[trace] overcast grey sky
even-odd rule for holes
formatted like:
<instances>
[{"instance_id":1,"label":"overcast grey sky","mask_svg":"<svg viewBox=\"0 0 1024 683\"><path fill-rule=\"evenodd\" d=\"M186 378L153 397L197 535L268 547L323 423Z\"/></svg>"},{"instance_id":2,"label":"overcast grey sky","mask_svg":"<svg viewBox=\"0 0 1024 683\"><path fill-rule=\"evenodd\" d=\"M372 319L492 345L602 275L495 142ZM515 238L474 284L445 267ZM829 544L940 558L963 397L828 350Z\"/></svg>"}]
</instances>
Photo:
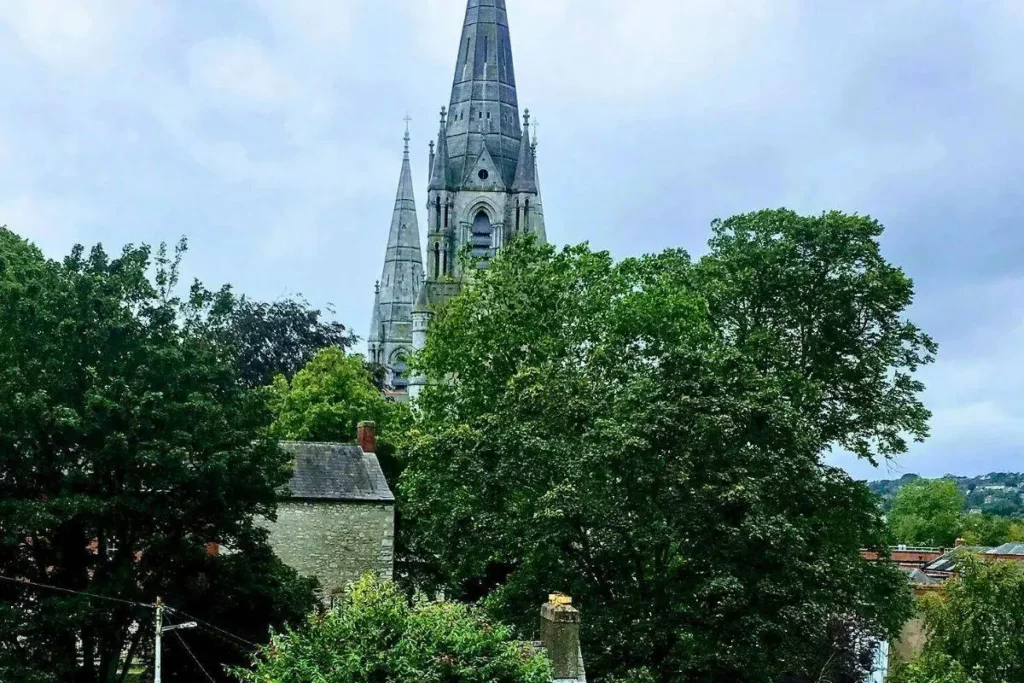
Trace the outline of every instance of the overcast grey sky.
<instances>
[{"instance_id":1,"label":"overcast grey sky","mask_svg":"<svg viewBox=\"0 0 1024 683\"><path fill-rule=\"evenodd\" d=\"M560 244L587 241L620 257L677 246L702 254L712 218L780 205L810 214L833 208L871 214L888 225L884 251L918 283L913 317L942 344L939 362L926 372L928 405L934 410L933 438L886 471L843 461L862 477L1024 470L1024 279L1021 182L1024 157L1024 0L507 0L520 98L539 124L539 160L549 238ZM437 111L448 101L465 0L0 0L0 220L56 257L78 242L108 245L190 238L189 275L266 299L300 292L316 305L333 304L339 318L365 335L375 280L381 268L401 159L403 116L411 114L417 198L425 200L427 142L437 131Z\"/></svg>"}]
</instances>

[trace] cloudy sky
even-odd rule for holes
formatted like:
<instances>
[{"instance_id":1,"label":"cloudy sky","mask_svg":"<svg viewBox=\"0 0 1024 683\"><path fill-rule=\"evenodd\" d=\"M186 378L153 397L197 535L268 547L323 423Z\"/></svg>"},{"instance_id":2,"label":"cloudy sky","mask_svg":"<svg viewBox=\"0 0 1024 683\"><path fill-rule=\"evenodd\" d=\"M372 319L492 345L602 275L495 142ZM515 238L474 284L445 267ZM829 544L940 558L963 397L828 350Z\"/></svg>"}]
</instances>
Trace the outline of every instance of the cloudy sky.
<instances>
[{"instance_id":1,"label":"cloudy sky","mask_svg":"<svg viewBox=\"0 0 1024 683\"><path fill-rule=\"evenodd\" d=\"M927 370L927 402L935 414L932 440L882 472L844 461L858 477L1024 470L1024 193L1024 1L1011 0L507 0L522 105L536 115L548 235L558 243L586 241L620 257L680 246L701 254L712 218L779 205L810 214L833 208L872 214L886 223L885 253L913 276L919 289L913 317L942 344L939 363ZM379 276L400 165L404 116L411 115L418 197L425 199L427 143L437 129L437 112L448 100L465 0L0 0L0 221L58 257L77 242L108 245L190 239L189 274L266 299L301 293L365 335L374 280Z\"/></svg>"}]
</instances>

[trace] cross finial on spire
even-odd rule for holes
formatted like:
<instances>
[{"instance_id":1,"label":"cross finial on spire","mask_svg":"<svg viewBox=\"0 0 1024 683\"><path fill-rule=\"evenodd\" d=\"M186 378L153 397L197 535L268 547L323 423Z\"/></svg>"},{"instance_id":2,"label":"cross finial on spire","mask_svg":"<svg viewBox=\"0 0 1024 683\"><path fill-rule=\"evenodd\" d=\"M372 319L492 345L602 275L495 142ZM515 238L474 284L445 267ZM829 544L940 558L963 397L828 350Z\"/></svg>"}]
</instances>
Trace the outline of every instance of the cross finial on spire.
<instances>
[{"instance_id":1,"label":"cross finial on spire","mask_svg":"<svg viewBox=\"0 0 1024 683\"><path fill-rule=\"evenodd\" d=\"M406 126L404 138L405 146L405 151L408 155L409 150L410 132L409 125L412 119L407 113L404 119Z\"/></svg>"},{"instance_id":2,"label":"cross finial on spire","mask_svg":"<svg viewBox=\"0 0 1024 683\"><path fill-rule=\"evenodd\" d=\"M378 279L375 283L375 292L378 296L380 293L380 283Z\"/></svg>"},{"instance_id":3,"label":"cross finial on spire","mask_svg":"<svg viewBox=\"0 0 1024 683\"><path fill-rule=\"evenodd\" d=\"M528 108L524 110L524 125L528 127L530 124L530 111Z\"/></svg>"},{"instance_id":4,"label":"cross finial on spire","mask_svg":"<svg viewBox=\"0 0 1024 683\"><path fill-rule=\"evenodd\" d=\"M441 125L444 126L446 119L447 113L447 109L443 105L440 111L440 117Z\"/></svg>"}]
</instances>

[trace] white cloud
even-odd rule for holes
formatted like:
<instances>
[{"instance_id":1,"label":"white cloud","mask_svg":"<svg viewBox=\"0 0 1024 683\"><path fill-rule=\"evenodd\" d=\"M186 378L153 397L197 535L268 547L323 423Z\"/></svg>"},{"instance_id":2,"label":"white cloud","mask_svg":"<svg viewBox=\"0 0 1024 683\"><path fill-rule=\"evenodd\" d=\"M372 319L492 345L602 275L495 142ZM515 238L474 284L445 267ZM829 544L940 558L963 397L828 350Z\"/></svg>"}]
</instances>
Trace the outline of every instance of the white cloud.
<instances>
[{"instance_id":1,"label":"white cloud","mask_svg":"<svg viewBox=\"0 0 1024 683\"><path fill-rule=\"evenodd\" d=\"M161 10L152 0L0 0L0 22L8 25L23 47L38 59L54 69L79 73L100 73L115 64L117 56L130 46L135 47L146 40Z\"/></svg>"},{"instance_id":2,"label":"white cloud","mask_svg":"<svg viewBox=\"0 0 1024 683\"><path fill-rule=\"evenodd\" d=\"M262 106L277 105L287 102L296 95L297 89L294 82L258 41L249 38L235 37L209 40L193 47L190 51L188 59L191 83L198 88L204 89L221 98L223 103L242 103Z\"/></svg>"},{"instance_id":3,"label":"white cloud","mask_svg":"<svg viewBox=\"0 0 1024 683\"><path fill-rule=\"evenodd\" d=\"M311 42L320 47L336 48L347 46L351 35L355 11L360 0L257 0L258 5L279 34L292 38L297 37L306 42Z\"/></svg>"}]
</instances>

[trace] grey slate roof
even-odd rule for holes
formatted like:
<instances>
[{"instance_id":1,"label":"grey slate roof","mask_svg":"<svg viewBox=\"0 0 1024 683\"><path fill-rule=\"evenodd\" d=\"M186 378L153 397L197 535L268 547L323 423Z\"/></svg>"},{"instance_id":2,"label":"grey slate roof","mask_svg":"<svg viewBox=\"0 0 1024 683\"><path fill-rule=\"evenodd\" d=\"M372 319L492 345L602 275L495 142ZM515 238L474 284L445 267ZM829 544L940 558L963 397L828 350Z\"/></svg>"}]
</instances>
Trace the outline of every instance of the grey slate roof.
<instances>
[{"instance_id":1,"label":"grey slate roof","mask_svg":"<svg viewBox=\"0 0 1024 683\"><path fill-rule=\"evenodd\" d=\"M447 125L448 160L453 180L462 181L479 158L485 145L503 177L502 181L507 187L515 177L521 137L517 92L505 0L468 0L466 13L453 82Z\"/></svg>"},{"instance_id":2,"label":"grey slate roof","mask_svg":"<svg viewBox=\"0 0 1024 683\"><path fill-rule=\"evenodd\" d=\"M965 552L977 554L990 552L988 547L962 547L950 550L923 568L923 572L944 572L951 573L956 569L957 559L961 552Z\"/></svg>"},{"instance_id":3,"label":"grey slate roof","mask_svg":"<svg viewBox=\"0 0 1024 683\"><path fill-rule=\"evenodd\" d=\"M282 442L281 447L293 457L294 468L291 480L280 493L291 499L322 501L379 502L386 503L394 501L394 496L388 485L376 456L371 453L364 453L358 445L344 444L298 442Z\"/></svg>"},{"instance_id":4,"label":"grey slate roof","mask_svg":"<svg viewBox=\"0 0 1024 683\"><path fill-rule=\"evenodd\" d=\"M1024 543L1007 543L1003 545L989 550L984 554L995 555L1011 555L1024 557Z\"/></svg>"},{"instance_id":5,"label":"grey slate roof","mask_svg":"<svg viewBox=\"0 0 1024 683\"><path fill-rule=\"evenodd\" d=\"M923 585L932 585L940 583L938 580L926 574L920 569L915 569L909 573L909 578L911 582Z\"/></svg>"}]
</instances>

